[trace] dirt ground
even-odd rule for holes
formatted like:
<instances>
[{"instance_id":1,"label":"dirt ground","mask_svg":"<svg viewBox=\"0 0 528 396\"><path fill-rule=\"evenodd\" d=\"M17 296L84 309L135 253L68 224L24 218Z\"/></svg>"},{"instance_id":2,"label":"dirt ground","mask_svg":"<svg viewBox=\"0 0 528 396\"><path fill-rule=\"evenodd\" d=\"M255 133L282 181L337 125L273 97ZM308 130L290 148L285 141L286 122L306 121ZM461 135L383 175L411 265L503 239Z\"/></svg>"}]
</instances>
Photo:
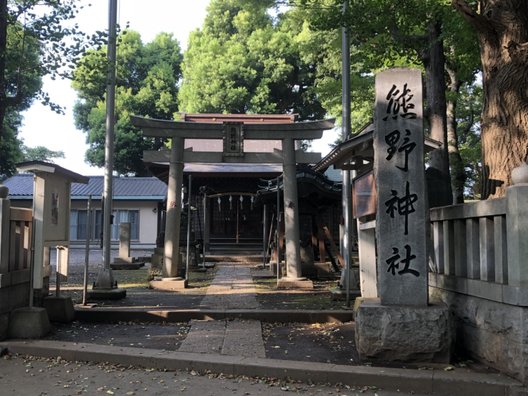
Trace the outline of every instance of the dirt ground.
<instances>
[{"instance_id":1,"label":"dirt ground","mask_svg":"<svg viewBox=\"0 0 528 396\"><path fill-rule=\"evenodd\" d=\"M358 360L354 340L353 324L262 323L263 339L267 357L288 360L327 362L338 364L358 364ZM69 324L54 324L54 329L47 339L171 350L177 350L189 330L189 323L134 323L130 322L106 324L76 322ZM181 292L165 292L149 289L148 280L152 273L148 263L144 268L137 270L114 270L113 274L119 286L127 290L127 296L124 300L110 301L98 301L97 306L107 306L194 309L198 308L215 273L215 268L209 269L205 272L193 271L189 273L189 287ZM263 276L267 271L256 266L252 272L257 291L257 300L262 309L299 309L322 310L344 309L344 301L333 301L329 288L335 286L336 281L316 281L314 291L284 290L277 290L275 277ZM70 254L70 265L68 281L61 283L61 293L70 295L75 303L81 303L84 265L84 256L82 251L73 250ZM95 281L100 266L96 263L99 256L98 252L89 256L96 262L90 264L89 286ZM146 255L145 251L133 251L134 256ZM52 282L51 292L55 287Z\"/></svg>"},{"instance_id":2,"label":"dirt ground","mask_svg":"<svg viewBox=\"0 0 528 396\"><path fill-rule=\"evenodd\" d=\"M319 362L347 365L360 365L355 343L353 323L263 323L262 328L266 357L276 359ZM54 329L47 338L57 340L172 350L177 350L189 330L189 323L139 323L127 322L106 324L98 323L86 323L76 321L70 324L54 324ZM182 292L166 292L150 289L147 284L152 272L147 264L144 268L137 270L114 270L113 274L119 286L127 290L127 296L124 300L110 301L97 301L97 306L191 309L198 309L215 272L215 267L204 271L191 271L189 275L189 287ZM329 290L336 285L336 281L316 281L314 291L292 290L277 290L275 277L265 276L265 271L257 266L251 270L257 293L257 299L261 309L297 309L322 310L349 309L342 300L334 300ZM70 257L70 275L68 281L61 284L62 293L71 295L74 303L81 303L82 299L83 267L84 255L75 251ZM471 366L472 370L487 372L488 368L467 361L462 357L451 368ZM89 284L95 281L98 269L97 262L90 264ZM137 251L132 253L137 256L146 255L146 251ZM50 290L54 290L53 283Z\"/></svg>"},{"instance_id":3,"label":"dirt ground","mask_svg":"<svg viewBox=\"0 0 528 396\"><path fill-rule=\"evenodd\" d=\"M1 395L58 395L172 395L176 394L207 395L282 395L286 392L305 395L369 395L390 396L404 394L397 392L388 392L378 389L375 385L359 388L337 385L312 384L278 380L273 378L254 378L226 376L222 374L187 372L167 372L149 369L82 362L69 362L60 358L48 359L4 354L0 351L0 373ZM261 323L266 358L329 363L345 365L360 365L354 342L354 323ZM117 346L159 349L174 351L178 349L190 328L189 323L141 323L131 322L109 323L90 323L75 321L69 324L54 323L54 328L47 338L72 342L83 342ZM127 289L127 298L117 301L97 302L97 306L108 306L193 309L198 308L215 273L215 268L203 272L195 271L190 274L189 287L182 292L163 292L149 289L147 281L151 275L148 266L140 270L114 271L114 276L120 287ZM344 309L344 302L333 300L328 289L336 284L330 281L316 282L315 291L278 291L271 277L263 277L260 269L254 268L253 273L257 291L257 298L262 309ZM61 285L62 293L71 295L76 304L82 301L83 266L81 260L71 265L69 280ZM468 368L473 362L462 362L443 369L448 370L463 370ZM89 285L95 280L98 269L96 264L91 263ZM480 371L478 367L471 367L471 371Z\"/></svg>"}]
</instances>

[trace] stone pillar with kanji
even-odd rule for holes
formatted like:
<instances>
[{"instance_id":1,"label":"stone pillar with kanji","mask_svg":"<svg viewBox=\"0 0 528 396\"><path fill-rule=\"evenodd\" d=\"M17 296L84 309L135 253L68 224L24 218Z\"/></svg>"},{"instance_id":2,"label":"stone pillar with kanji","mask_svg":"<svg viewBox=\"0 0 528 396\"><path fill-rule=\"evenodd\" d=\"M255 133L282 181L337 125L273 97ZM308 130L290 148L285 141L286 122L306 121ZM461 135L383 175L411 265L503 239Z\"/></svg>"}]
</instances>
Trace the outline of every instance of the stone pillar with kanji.
<instances>
[{"instance_id":1,"label":"stone pillar with kanji","mask_svg":"<svg viewBox=\"0 0 528 396\"><path fill-rule=\"evenodd\" d=\"M355 316L356 324L356 341L360 358L364 361L430 361L449 362L451 338L447 306L440 304L428 304L428 259L426 237L429 224L425 184L422 76L419 70L398 68L385 71L376 76L375 128L373 141L374 153L374 175L378 194L376 216L377 298L365 298L356 304Z\"/></svg>"}]
</instances>

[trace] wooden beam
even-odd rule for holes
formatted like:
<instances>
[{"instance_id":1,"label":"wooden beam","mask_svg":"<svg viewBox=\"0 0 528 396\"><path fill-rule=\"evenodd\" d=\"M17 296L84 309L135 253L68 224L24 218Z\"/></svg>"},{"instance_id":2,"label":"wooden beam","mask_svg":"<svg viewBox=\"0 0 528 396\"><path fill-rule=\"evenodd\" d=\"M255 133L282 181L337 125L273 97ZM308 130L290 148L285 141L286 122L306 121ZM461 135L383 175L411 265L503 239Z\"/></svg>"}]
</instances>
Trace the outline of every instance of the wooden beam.
<instances>
[{"instance_id":1,"label":"wooden beam","mask_svg":"<svg viewBox=\"0 0 528 396\"><path fill-rule=\"evenodd\" d=\"M283 164L282 151L276 150L275 152L261 153L250 152L241 157L223 157L223 152L197 152L186 150L184 153L184 163L243 163L254 164L258 163L267 164ZM144 151L143 156L143 161L148 163L161 162L169 163L170 157L170 150L163 150L161 151ZM310 164L318 162L321 157L320 153L296 151L296 163L306 163Z\"/></svg>"}]
</instances>

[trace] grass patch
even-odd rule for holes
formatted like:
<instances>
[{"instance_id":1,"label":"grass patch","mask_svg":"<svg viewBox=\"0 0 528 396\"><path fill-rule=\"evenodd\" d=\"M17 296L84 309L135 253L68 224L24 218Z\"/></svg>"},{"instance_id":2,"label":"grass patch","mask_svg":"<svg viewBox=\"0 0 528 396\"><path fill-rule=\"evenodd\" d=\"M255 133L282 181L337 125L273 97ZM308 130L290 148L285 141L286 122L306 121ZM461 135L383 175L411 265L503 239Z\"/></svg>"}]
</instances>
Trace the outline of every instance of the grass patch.
<instances>
[{"instance_id":1,"label":"grass patch","mask_svg":"<svg viewBox=\"0 0 528 396\"><path fill-rule=\"evenodd\" d=\"M216 274L217 269L214 267L212 268L206 270L208 271L193 271L192 268L189 272L188 281L188 288L205 288L209 287Z\"/></svg>"},{"instance_id":2,"label":"grass patch","mask_svg":"<svg viewBox=\"0 0 528 396\"><path fill-rule=\"evenodd\" d=\"M116 270L112 271L114 279L118 283L118 287L127 289L134 288L148 288L149 270L145 268L135 270Z\"/></svg>"}]
</instances>

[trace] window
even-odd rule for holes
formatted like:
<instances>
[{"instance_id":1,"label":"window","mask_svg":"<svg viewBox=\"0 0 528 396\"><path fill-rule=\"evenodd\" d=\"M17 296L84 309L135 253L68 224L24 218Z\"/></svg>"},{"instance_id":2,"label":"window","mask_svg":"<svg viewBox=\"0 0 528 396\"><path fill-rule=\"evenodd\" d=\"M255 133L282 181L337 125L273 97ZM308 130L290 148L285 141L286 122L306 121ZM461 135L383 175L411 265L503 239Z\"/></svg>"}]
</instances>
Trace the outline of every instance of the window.
<instances>
[{"instance_id":1,"label":"window","mask_svg":"<svg viewBox=\"0 0 528 396\"><path fill-rule=\"evenodd\" d=\"M125 222L129 222L131 226L130 229L130 234L131 240L139 240L139 210L113 210L113 217L114 215L113 222L111 232L111 236L112 240L119 240L119 225Z\"/></svg>"},{"instance_id":2,"label":"window","mask_svg":"<svg viewBox=\"0 0 528 396\"><path fill-rule=\"evenodd\" d=\"M113 213L114 218L111 228L111 239L116 241L119 240L119 224L123 222L129 222L131 225L131 240L139 240L139 210L114 210ZM75 241L82 240L86 240L88 219L87 218L87 210L77 210L75 209L71 211L70 222L70 240ZM102 214L101 210L95 210L92 214L92 225L91 240L98 240L102 238Z\"/></svg>"}]
</instances>

